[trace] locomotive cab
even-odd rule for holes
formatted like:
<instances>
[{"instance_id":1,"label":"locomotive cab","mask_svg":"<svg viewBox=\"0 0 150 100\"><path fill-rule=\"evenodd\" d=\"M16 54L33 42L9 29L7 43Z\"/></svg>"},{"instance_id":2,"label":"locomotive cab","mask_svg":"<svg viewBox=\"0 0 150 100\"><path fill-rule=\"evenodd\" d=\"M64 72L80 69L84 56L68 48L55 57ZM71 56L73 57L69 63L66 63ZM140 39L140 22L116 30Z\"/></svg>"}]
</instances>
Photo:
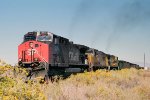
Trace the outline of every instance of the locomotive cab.
<instances>
[{"instance_id":1,"label":"locomotive cab","mask_svg":"<svg viewBox=\"0 0 150 100\"><path fill-rule=\"evenodd\" d=\"M24 35L24 41L23 42L31 41L32 40L36 40L37 32L28 32L28 33Z\"/></svg>"}]
</instances>

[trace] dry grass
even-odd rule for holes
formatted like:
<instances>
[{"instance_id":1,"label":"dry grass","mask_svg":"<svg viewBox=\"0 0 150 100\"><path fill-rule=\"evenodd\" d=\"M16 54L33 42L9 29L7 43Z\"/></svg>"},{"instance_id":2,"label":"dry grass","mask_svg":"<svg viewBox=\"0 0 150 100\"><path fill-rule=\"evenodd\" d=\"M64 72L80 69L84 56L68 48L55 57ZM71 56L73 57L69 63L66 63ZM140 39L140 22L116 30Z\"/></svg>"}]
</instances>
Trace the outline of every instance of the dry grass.
<instances>
[{"instance_id":1,"label":"dry grass","mask_svg":"<svg viewBox=\"0 0 150 100\"><path fill-rule=\"evenodd\" d=\"M57 82L46 84L41 84L37 81L33 82L24 83L24 76L26 72L22 69L18 69L16 70L16 74L13 73L13 69L12 68L7 66L5 68L1 66L0 69L0 98L6 99L9 100L44 100L44 99L51 100L99 100L150 100L150 71L139 70L133 69L127 69L116 71L112 71L108 72L104 70L99 70L95 72L90 72L80 73L76 75L73 75L68 78L64 80L59 80L59 82Z\"/></svg>"},{"instance_id":2,"label":"dry grass","mask_svg":"<svg viewBox=\"0 0 150 100\"><path fill-rule=\"evenodd\" d=\"M81 74L73 75L69 78L68 79L59 81L59 83L50 84L47 86L45 94L50 98L57 99L77 100L93 100L97 99L106 100L150 100L150 76L150 72L148 71L132 69L123 69L125 70L113 71L107 72L103 70L99 70L95 72L88 72Z\"/></svg>"}]
</instances>

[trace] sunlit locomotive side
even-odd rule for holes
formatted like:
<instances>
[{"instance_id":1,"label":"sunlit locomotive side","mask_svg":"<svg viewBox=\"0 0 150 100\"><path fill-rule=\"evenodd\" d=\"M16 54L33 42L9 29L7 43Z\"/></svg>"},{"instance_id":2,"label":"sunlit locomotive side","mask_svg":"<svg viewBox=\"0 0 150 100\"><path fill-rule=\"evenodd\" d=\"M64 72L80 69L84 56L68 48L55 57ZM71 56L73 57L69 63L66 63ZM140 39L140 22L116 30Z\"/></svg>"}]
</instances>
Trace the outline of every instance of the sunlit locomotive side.
<instances>
[{"instance_id":1,"label":"sunlit locomotive side","mask_svg":"<svg viewBox=\"0 0 150 100\"><path fill-rule=\"evenodd\" d=\"M102 68L109 69L107 70L114 69L119 69L118 62L118 57L116 56L107 54L101 51L95 50L97 49L90 49L92 48L88 49L85 55L87 56L88 60L88 65L90 70L92 70Z\"/></svg>"}]
</instances>

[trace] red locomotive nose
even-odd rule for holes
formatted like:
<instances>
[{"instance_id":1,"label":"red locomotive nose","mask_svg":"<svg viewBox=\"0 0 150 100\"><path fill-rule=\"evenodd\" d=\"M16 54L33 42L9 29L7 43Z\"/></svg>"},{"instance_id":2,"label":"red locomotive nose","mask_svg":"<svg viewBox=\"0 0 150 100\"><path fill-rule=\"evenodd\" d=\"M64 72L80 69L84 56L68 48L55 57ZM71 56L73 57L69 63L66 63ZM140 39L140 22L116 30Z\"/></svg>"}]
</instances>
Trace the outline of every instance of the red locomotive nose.
<instances>
[{"instance_id":1,"label":"red locomotive nose","mask_svg":"<svg viewBox=\"0 0 150 100\"><path fill-rule=\"evenodd\" d=\"M38 61L39 62L47 62L47 63L49 62L48 58L49 52L48 53L49 49L49 48L48 44L45 44L41 42L35 41L28 41L24 43L20 45L19 44L18 51L18 57L19 59L17 60L24 62L30 63Z\"/></svg>"}]
</instances>

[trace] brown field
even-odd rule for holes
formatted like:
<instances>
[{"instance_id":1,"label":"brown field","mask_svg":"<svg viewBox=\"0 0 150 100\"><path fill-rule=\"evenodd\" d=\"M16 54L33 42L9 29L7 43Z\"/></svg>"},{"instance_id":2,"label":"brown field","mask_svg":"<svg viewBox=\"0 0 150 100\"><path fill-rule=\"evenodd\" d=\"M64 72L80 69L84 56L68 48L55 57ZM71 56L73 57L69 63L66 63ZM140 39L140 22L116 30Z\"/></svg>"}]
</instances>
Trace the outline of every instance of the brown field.
<instances>
[{"instance_id":1,"label":"brown field","mask_svg":"<svg viewBox=\"0 0 150 100\"><path fill-rule=\"evenodd\" d=\"M111 71L99 70L95 72L88 72L82 73L75 75L73 75L68 78L64 80L60 80L57 82L46 84L45 83L41 84L39 82L40 78L38 78L33 81L28 81L28 83L24 82L26 71L23 69L19 69L17 68L15 74L12 67L7 65L8 66L0 66L0 100L53 100L150 100L150 71L141 70L133 69L126 69L115 71Z\"/></svg>"}]
</instances>

